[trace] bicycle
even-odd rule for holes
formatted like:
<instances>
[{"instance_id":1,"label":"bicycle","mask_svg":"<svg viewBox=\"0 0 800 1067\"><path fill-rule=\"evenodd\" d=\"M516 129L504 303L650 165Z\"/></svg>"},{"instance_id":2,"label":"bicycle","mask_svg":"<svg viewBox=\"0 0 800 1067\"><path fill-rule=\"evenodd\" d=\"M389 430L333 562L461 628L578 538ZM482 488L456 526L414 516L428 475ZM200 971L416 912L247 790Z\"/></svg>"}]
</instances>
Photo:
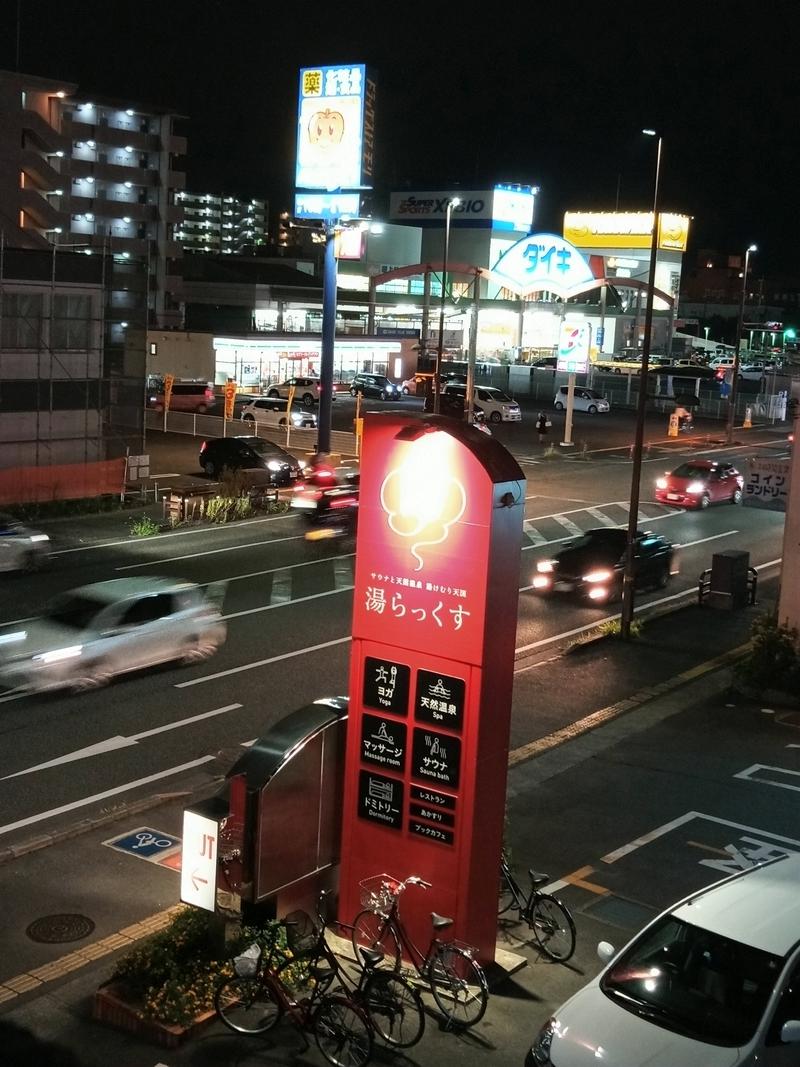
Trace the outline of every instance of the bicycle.
<instances>
[{"instance_id":1,"label":"bicycle","mask_svg":"<svg viewBox=\"0 0 800 1067\"><path fill-rule=\"evenodd\" d=\"M514 877L504 853L501 858L498 916L515 907L519 920L527 922L541 951L555 962L567 962L575 952L576 932L574 922L568 908L554 895L542 892L540 887L549 881L548 875L529 870L531 885L527 896Z\"/></svg>"},{"instance_id":2,"label":"bicycle","mask_svg":"<svg viewBox=\"0 0 800 1067\"><path fill-rule=\"evenodd\" d=\"M254 944L234 959L234 976L223 981L216 990L214 999L215 1009L223 1023L233 1032L253 1035L267 1033L287 1014L300 1031L313 1033L320 1052L333 1067L365 1067L371 1058L373 1047L373 1027L362 1007L349 997L328 993L334 973L311 962L307 969L312 988L307 996L295 998L281 976L287 968L303 960L303 951L297 956L288 955L277 965L275 959L281 927L287 931L287 942L294 921L288 917L279 924L265 960L261 946Z\"/></svg>"},{"instance_id":3,"label":"bicycle","mask_svg":"<svg viewBox=\"0 0 800 1067\"><path fill-rule=\"evenodd\" d=\"M436 934L452 925L453 919L431 913L433 932L427 952L423 954L404 929L399 912L399 898L409 885L429 889L432 884L413 874L403 882L385 873L361 881L363 910L357 915L353 924L352 942L357 960L362 947L380 950L395 973L400 971L402 949L421 979L427 981L432 996L448 1027L468 1028L480 1021L486 1011L489 993L484 971L473 957L474 950L469 946L453 940L443 941Z\"/></svg>"},{"instance_id":4,"label":"bicycle","mask_svg":"<svg viewBox=\"0 0 800 1067\"><path fill-rule=\"evenodd\" d=\"M328 925L324 910L327 892L323 890L319 895L317 910L319 926L316 953L317 959L323 959L333 972L345 994L363 1007L380 1039L394 1048L408 1048L418 1043L424 1033L425 1015L421 997L417 989L401 974L394 971L378 968L385 957L380 949L361 948L359 956L361 961L357 982L347 973L325 937Z\"/></svg>"}]
</instances>

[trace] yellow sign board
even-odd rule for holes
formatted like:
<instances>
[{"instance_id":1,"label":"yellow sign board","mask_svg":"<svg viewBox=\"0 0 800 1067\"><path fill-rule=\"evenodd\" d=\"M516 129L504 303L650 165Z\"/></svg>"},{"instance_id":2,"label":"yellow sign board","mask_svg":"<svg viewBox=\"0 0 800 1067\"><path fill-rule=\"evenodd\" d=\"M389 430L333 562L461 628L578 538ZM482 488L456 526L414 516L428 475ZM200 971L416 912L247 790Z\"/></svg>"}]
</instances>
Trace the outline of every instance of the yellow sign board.
<instances>
[{"instance_id":1,"label":"yellow sign board","mask_svg":"<svg viewBox=\"0 0 800 1067\"><path fill-rule=\"evenodd\" d=\"M171 397L174 381L174 375L170 374L164 374L164 408L165 412L170 408Z\"/></svg>"},{"instance_id":2,"label":"yellow sign board","mask_svg":"<svg viewBox=\"0 0 800 1067\"><path fill-rule=\"evenodd\" d=\"M563 235L565 240L579 248L617 249L622 248L649 248L652 240L652 212L568 212L564 214ZM659 213L659 228L658 247L663 250L686 251L688 238L689 216L670 213Z\"/></svg>"},{"instance_id":3,"label":"yellow sign board","mask_svg":"<svg viewBox=\"0 0 800 1067\"><path fill-rule=\"evenodd\" d=\"M237 389L237 385L236 381L232 379L228 379L225 384L224 391L224 420L232 420L234 416L234 412Z\"/></svg>"}]
</instances>

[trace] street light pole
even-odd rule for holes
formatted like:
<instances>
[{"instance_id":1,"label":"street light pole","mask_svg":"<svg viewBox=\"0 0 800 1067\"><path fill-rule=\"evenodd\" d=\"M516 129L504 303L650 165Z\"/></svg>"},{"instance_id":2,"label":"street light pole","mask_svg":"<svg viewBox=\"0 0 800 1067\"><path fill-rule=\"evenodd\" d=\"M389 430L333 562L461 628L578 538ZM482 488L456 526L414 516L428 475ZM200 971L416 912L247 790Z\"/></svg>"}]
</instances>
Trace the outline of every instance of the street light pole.
<instances>
[{"instance_id":1,"label":"street light pole","mask_svg":"<svg viewBox=\"0 0 800 1067\"><path fill-rule=\"evenodd\" d=\"M334 223L326 224L323 278L321 356L320 361L320 390L317 443L317 452L323 456L331 452L331 436L335 341L337 285L336 237L338 226Z\"/></svg>"},{"instance_id":2,"label":"street light pole","mask_svg":"<svg viewBox=\"0 0 800 1067\"><path fill-rule=\"evenodd\" d=\"M732 379L726 427L726 444L733 444L734 423L736 402L738 393L738 383L740 363L740 348L743 329L744 312L747 286L747 279L750 253L758 251L756 245L752 244L746 248L740 305L735 338L734 364L732 371Z\"/></svg>"},{"instance_id":3,"label":"street light pole","mask_svg":"<svg viewBox=\"0 0 800 1067\"><path fill-rule=\"evenodd\" d=\"M441 282L441 296L439 316L439 328L434 380L434 414L440 414L440 403L441 385L440 378L443 353L443 337L446 293L446 276L448 263L449 251L450 224L452 209L460 203L459 197L448 198L446 209L446 218L444 252Z\"/></svg>"},{"instance_id":4,"label":"street light pole","mask_svg":"<svg viewBox=\"0 0 800 1067\"><path fill-rule=\"evenodd\" d=\"M658 136L655 173L651 246L639 390L635 431L629 514L623 582L620 631L622 639L629 640L634 607L635 556L644 432L648 385L649 357L650 353L658 237L659 202L662 137L653 130L645 129L643 133L649 136Z\"/></svg>"}]
</instances>

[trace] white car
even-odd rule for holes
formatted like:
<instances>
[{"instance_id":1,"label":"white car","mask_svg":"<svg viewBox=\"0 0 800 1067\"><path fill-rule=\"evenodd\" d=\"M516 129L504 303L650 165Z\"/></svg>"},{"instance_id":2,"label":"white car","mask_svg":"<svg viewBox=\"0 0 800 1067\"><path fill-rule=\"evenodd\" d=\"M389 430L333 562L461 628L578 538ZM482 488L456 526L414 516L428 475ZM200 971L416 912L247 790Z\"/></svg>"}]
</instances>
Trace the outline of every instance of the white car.
<instances>
[{"instance_id":1,"label":"white car","mask_svg":"<svg viewBox=\"0 0 800 1067\"><path fill-rule=\"evenodd\" d=\"M604 395L596 390L588 388L575 386L574 390L573 409L591 414L610 412L610 403ZM554 407L556 411L566 410L568 397L568 386L562 386L554 396Z\"/></svg>"},{"instance_id":2,"label":"white car","mask_svg":"<svg viewBox=\"0 0 800 1067\"><path fill-rule=\"evenodd\" d=\"M295 376L281 383L277 383L269 386L266 391L268 397L288 399L292 388L294 389L293 399L301 403L306 407L311 408L319 401L322 392L321 383L319 377L303 376ZM335 400L335 389L333 389L331 398Z\"/></svg>"},{"instance_id":3,"label":"white car","mask_svg":"<svg viewBox=\"0 0 800 1067\"><path fill-rule=\"evenodd\" d=\"M740 365L738 373L739 380L754 381L761 382L766 380L767 372L767 368L761 363L748 364Z\"/></svg>"},{"instance_id":4,"label":"white car","mask_svg":"<svg viewBox=\"0 0 800 1067\"><path fill-rule=\"evenodd\" d=\"M274 427L286 427L287 421L291 419L291 425L297 428L315 428L317 424L317 417L315 413L307 408L297 409L293 406L290 412L287 412L288 400L278 398L262 397L248 402L241 410L241 420L246 423Z\"/></svg>"},{"instance_id":5,"label":"white car","mask_svg":"<svg viewBox=\"0 0 800 1067\"><path fill-rule=\"evenodd\" d=\"M484 413L487 420L495 424L508 421L521 421L521 410L519 404L497 387L479 385L474 387L473 396L473 405L480 408ZM467 385L459 383L446 383L443 388L443 393L467 398Z\"/></svg>"},{"instance_id":6,"label":"white car","mask_svg":"<svg viewBox=\"0 0 800 1067\"><path fill-rule=\"evenodd\" d=\"M600 974L569 999L543 1026L528 1052L524 1067L594 1067L599 1063L627 1067L795 1067L800 1060L800 856L794 853L737 873L684 899L651 922L619 954L605 941L598 946L598 954L607 964Z\"/></svg>"},{"instance_id":7,"label":"white car","mask_svg":"<svg viewBox=\"0 0 800 1067\"><path fill-rule=\"evenodd\" d=\"M37 532L28 528L11 516L0 514L0 571L34 571L46 566L49 561L50 540L47 534Z\"/></svg>"},{"instance_id":8,"label":"white car","mask_svg":"<svg viewBox=\"0 0 800 1067\"><path fill-rule=\"evenodd\" d=\"M12 689L35 692L62 688L83 691L104 685L117 675L171 661L198 662L212 655L224 643L227 628L221 613L224 582L205 589L193 583L177 579L132 576L87 585L56 597L41 616L19 627L0 632L0 683Z\"/></svg>"}]
</instances>

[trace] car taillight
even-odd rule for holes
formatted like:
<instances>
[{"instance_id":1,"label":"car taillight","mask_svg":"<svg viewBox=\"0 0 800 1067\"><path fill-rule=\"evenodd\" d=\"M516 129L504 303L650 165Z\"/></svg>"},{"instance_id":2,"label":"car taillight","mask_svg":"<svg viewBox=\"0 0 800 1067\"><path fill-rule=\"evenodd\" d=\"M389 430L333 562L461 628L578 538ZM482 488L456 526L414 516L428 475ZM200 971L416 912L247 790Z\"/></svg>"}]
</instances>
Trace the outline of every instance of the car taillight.
<instances>
[{"instance_id":1,"label":"car taillight","mask_svg":"<svg viewBox=\"0 0 800 1067\"><path fill-rule=\"evenodd\" d=\"M207 446L207 441L203 441L200 448L200 452L201 454L206 450Z\"/></svg>"}]
</instances>

